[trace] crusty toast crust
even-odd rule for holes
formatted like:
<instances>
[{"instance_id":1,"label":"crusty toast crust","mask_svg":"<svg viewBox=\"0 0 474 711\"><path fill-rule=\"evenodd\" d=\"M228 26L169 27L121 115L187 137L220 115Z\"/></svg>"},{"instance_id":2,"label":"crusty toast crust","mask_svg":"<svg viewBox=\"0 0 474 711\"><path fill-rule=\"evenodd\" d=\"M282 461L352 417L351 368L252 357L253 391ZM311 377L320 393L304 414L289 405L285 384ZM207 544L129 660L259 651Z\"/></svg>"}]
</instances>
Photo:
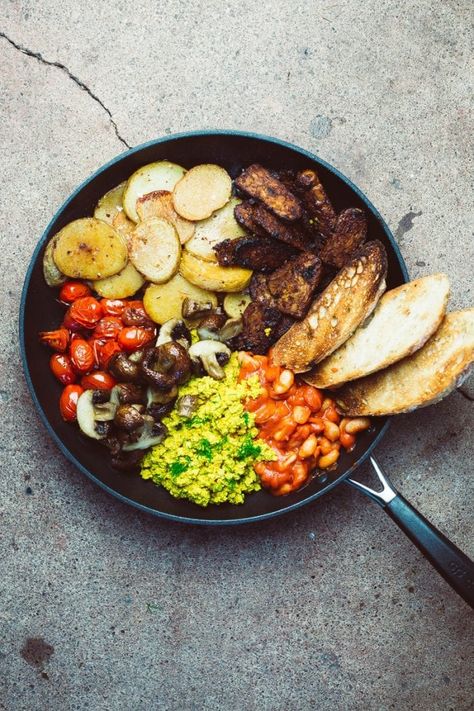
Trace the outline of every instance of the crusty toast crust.
<instances>
[{"instance_id":1,"label":"crusty toast crust","mask_svg":"<svg viewBox=\"0 0 474 711\"><path fill-rule=\"evenodd\" d=\"M296 372L306 372L314 365L329 355L350 337L355 330L372 312L386 287L385 280L387 269L387 261L385 249L380 241L372 241L365 244L338 274L312 304L305 319L293 325L274 346L271 359L277 364L286 366Z\"/></svg>"},{"instance_id":2,"label":"crusty toast crust","mask_svg":"<svg viewBox=\"0 0 474 711\"><path fill-rule=\"evenodd\" d=\"M320 388L334 387L381 370L413 353L424 345L440 325L445 315L449 294L449 280L445 274L434 274L409 282L387 292L382 296L370 318L366 320L344 344L303 377L307 383Z\"/></svg>"},{"instance_id":3,"label":"crusty toast crust","mask_svg":"<svg viewBox=\"0 0 474 711\"><path fill-rule=\"evenodd\" d=\"M384 370L348 384L336 391L335 398L340 411L348 415L361 416L391 415L409 411L435 403L450 393L467 375L474 361L474 308L448 314L438 330L421 349L412 355L392 365Z\"/></svg>"}]
</instances>

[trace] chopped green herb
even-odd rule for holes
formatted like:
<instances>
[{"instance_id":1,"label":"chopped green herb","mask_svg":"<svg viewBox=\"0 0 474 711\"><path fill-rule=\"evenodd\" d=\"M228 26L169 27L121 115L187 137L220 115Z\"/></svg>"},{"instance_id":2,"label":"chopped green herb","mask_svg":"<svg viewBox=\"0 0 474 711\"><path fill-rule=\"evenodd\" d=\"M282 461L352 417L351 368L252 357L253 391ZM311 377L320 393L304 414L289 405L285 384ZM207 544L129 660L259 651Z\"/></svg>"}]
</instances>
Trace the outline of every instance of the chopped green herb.
<instances>
[{"instance_id":1,"label":"chopped green herb","mask_svg":"<svg viewBox=\"0 0 474 711\"><path fill-rule=\"evenodd\" d=\"M174 478L186 471L188 467L191 460L189 456L185 456L173 462L169 466L169 470L172 477Z\"/></svg>"},{"instance_id":2,"label":"chopped green herb","mask_svg":"<svg viewBox=\"0 0 474 711\"><path fill-rule=\"evenodd\" d=\"M244 441L240 446L237 451L237 455L236 456L238 460L242 460L248 458L257 458L261 453L261 446L255 445L250 435L247 435Z\"/></svg>"},{"instance_id":3,"label":"chopped green herb","mask_svg":"<svg viewBox=\"0 0 474 711\"><path fill-rule=\"evenodd\" d=\"M248 412L246 411L243 412L242 418L246 426L248 426L250 423L250 416Z\"/></svg>"},{"instance_id":4,"label":"chopped green herb","mask_svg":"<svg viewBox=\"0 0 474 711\"><path fill-rule=\"evenodd\" d=\"M196 453L208 460L212 460L213 455L212 448L212 444L206 439L204 438L200 440L196 449Z\"/></svg>"}]
</instances>

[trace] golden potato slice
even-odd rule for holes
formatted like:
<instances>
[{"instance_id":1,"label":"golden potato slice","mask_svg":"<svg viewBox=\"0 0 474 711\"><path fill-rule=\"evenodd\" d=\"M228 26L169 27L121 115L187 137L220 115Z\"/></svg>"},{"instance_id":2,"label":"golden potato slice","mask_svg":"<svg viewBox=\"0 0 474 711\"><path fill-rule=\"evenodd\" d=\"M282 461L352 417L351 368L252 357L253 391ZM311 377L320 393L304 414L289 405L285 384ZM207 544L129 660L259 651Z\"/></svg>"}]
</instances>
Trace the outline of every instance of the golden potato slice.
<instances>
[{"instance_id":1,"label":"golden potato slice","mask_svg":"<svg viewBox=\"0 0 474 711\"><path fill-rule=\"evenodd\" d=\"M112 299L120 299L132 296L142 287L145 281L142 275L137 270L131 262L128 262L124 269L117 274L105 279L97 280L91 284L92 288L102 297Z\"/></svg>"},{"instance_id":2,"label":"golden potato slice","mask_svg":"<svg viewBox=\"0 0 474 711\"><path fill-rule=\"evenodd\" d=\"M182 304L186 297L196 301L205 302L210 302L217 307L217 298L214 293L204 290L192 284L179 274L177 274L165 284L154 284L147 287L143 298L144 308L151 319L157 323L162 324L173 318L182 318Z\"/></svg>"},{"instance_id":3,"label":"golden potato slice","mask_svg":"<svg viewBox=\"0 0 474 711\"><path fill-rule=\"evenodd\" d=\"M129 251L130 259L135 267L149 280L156 283L162 283L168 281L177 271L181 254L181 247L179 239L173 225L164 219L153 217L139 223L135 228L131 236L129 244Z\"/></svg>"},{"instance_id":4,"label":"golden potato slice","mask_svg":"<svg viewBox=\"0 0 474 711\"><path fill-rule=\"evenodd\" d=\"M136 208L137 200L144 195L157 190L163 190L172 191L177 182L183 177L186 171L183 167L169 161L160 161L143 166L131 175L127 183L123 197L123 206L127 216L135 222L139 222L139 218Z\"/></svg>"},{"instance_id":5,"label":"golden potato slice","mask_svg":"<svg viewBox=\"0 0 474 711\"><path fill-rule=\"evenodd\" d=\"M226 170L215 164L203 164L194 167L187 172L175 186L173 192L173 202L176 212L184 218L193 221L203 220L208 217L216 210L224 206L231 197L232 181Z\"/></svg>"},{"instance_id":6,"label":"golden potato slice","mask_svg":"<svg viewBox=\"0 0 474 711\"><path fill-rule=\"evenodd\" d=\"M150 217L160 217L167 220L174 226L180 240L181 244L185 244L193 235L195 230L195 225L177 214L173 206L172 193L164 190L150 192L139 198L136 204L137 213L140 220L144 220Z\"/></svg>"},{"instance_id":7,"label":"golden potato slice","mask_svg":"<svg viewBox=\"0 0 474 711\"><path fill-rule=\"evenodd\" d=\"M225 206L215 212L208 218L199 222L195 223L195 230L194 235L187 244L186 249L196 257L205 261L217 262L217 256L214 250L214 246L227 239L235 239L248 233L238 224L234 216L234 209L236 205L240 204L241 200L237 198L232 198Z\"/></svg>"},{"instance_id":8,"label":"golden potato slice","mask_svg":"<svg viewBox=\"0 0 474 711\"><path fill-rule=\"evenodd\" d=\"M201 288L212 291L238 292L244 289L248 285L253 271L238 267L222 267L215 263L202 260L184 250L179 267L179 272L189 281L193 284Z\"/></svg>"},{"instance_id":9,"label":"golden potato slice","mask_svg":"<svg viewBox=\"0 0 474 711\"><path fill-rule=\"evenodd\" d=\"M126 183L125 181L110 190L100 198L94 211L94 217L103 220L109 224L113 224L113 220L117 213L122 212L122 199Z\"/></svg>"},{"instance_id":10,"label":"golden potato slice","mask_svg":"<svg viewBox=\"0 0 474 711\"><path fill-rule=\"evenodd\" d=\"M57 239L53 254L54 261L59 270L70 277L94 280L105 278L116 274L124 268L128 259L126 243L122 236L110 225L95 218L82 218L73 221L64 227L57 235Z\"/></svg>"},{"instance_id":11,"label":"golden potato slice","mask_svg":"<svg viewBox=\"0 0 474 711\"><path fill-rule=\"evenodd\" d=\"M128 245L132 233L136 226L136 224L129 219L126 215L124 211L120 211L113 217L112 225L117 232L125 238L127 245Z\"/></svg>"},{"instance_id":12,"label":"golden potato slice","mask_svg":"<svg viewBox=\"0 0 474 711\"><path fill-rule=\"evenodd\" d=\"M47 245L43 257L43 272L44 278L48 286L55 287L62 285L68 278L59 270L54 261L53 255L57 240L57 235L51 239Z\"/></svg>"},{"instance_id":13,"label":"golden potato slice","mask_svg":"<svg viewBox=\"0 0 474 711\"><path fill-rule=\"evenodd\" d=\"M249 294L240 292L235 293L228 293L224 299L223 306L225 311L229 317L237 319L240 318L248 305L252 300Z\"/></svg>"}]
</instances>

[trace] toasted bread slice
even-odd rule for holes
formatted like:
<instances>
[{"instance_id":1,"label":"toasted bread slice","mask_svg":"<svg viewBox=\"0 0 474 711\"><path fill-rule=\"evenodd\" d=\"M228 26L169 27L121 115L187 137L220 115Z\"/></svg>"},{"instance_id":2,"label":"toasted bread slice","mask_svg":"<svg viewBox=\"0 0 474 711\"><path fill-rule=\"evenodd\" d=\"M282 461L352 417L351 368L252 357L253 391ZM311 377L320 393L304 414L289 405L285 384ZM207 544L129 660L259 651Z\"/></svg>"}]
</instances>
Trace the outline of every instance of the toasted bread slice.
<instances>
[{"instance_id":1,"label":"toasted bread slice","mask_svg":"<svg viewBox=\"0 0 474 711\"><path fill-rule=\"evenodd\" d=\"M449 293L449 281L445 274L435 274L407 283L384 294L378 303L373 313L341 347L304 376L305 381L319 388L333 387L343 383L357 379L382 369L418 350L438 328L445 314Z\"/></svg>"},{"instance_id":2,"label":"toasted bread slice","mask_svg":"<svg viewBox=\"0 0 474 711\"><path fill-rule=\"evenodd\" d=\"M379 241L372 241L365 244L338 274L312 304L305 319L293 325L274 346L271 357L275 363L286 366L296 372L305 372L329 355L347 340L355 330L372 312L386 287L385 280L387 268L387 261L385 249Z\"/></svg>"},{"instance_id":3,"label":"toasted bread slice","mask_svg":"<svg viewBox=\"0 0 474 711\"><path fill-rule=\"evenodd\" d=\"M474 361L474 307L466 310L451 313L447 315L438 330L420 350L384 370L343 386L335 395L336 401L341 411L349 415L364 416L391 415L409 411L432 404L443 398L462 383Z\"/></svg>"}]
</instances>

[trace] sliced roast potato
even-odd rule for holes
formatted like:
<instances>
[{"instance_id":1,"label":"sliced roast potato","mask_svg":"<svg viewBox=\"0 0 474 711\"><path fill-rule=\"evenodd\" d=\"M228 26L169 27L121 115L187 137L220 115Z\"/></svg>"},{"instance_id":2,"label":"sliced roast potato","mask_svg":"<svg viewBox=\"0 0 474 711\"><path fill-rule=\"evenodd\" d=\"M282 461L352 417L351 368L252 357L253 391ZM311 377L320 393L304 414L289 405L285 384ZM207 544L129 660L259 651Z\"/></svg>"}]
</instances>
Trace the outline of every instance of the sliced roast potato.
<instances>
[{"instance_id":1,"label":"sliced roast potato","mask_svg":"<svg viewBox=\"0 0 474 711\"><path fill-rule=\"evenodd\" d=\"M110 190L100 198L94 211L94 217L113 225L114 217L123 210L122 203L123 194L125 189L126 182L125 181Z\"/></svg>"},{"instance_id":2,"label":"sliced roast potato","mask_svg":"<svg viewBox=\"0 0 474 711\"><path fill-rule=\"evenodd\" d=\"M57 240L57 234L47 244L43 257L43 272L44 278L48 286L53 287L57 287L63 284L68 279L58 268L53 258L53 255Z\"/></svg>"},{"instance_id":3,"label":"sliced roast potato","mask_svg":"<svg viewBox=\"0 0 474 711\"><path fill-rule=\"evenodd\" d=\"M304 317L311 303L315 291L321 280L323 267L320 258L308 252L293 257L267 277L267 286L277 308L282 312L295 318L300 319Z\"/></svg>"},{"instance_id":4,"label":"sliced roast potato","mask_svg":"<svg viewBox=\"0 0 474 711\"><path fill-rule=\"evenodd\" d=\"M127 183L123 197L123 207L128 217L135 222L139 221L136 205L138 199L143 196L154 191L161 190L172 191L177 182L181 179L186 172L185 168L169 161L164 160L157 162L151 163L141 167L131 175Z\"/></svg>"},{"instance_id":5,"label":"sliced roast potato","mask_svg":"<svg viewBox=\"0 0 474 711\"><path fill-rule=\"evenodd\" d=\"M92 283L92 288L102 297L110 299L123 299L134 295L143 285L145 281L141 273L137 271L133 264L129 260L124 269L117 274L107 278L96 281Z\"/></svg>"},{"instance_id":6,"label":"sliced roast potato","mask_svg":"<svg viewBox=\"0 0 474 711\"><path fill-rule=\"evenodd\" d=\"M300 188L304 190L303 199L306 208L310 216L316 223L319 232L325 236L329 236L335 228L337 219L337 215L315 170L311 169L306 169L298 173L296 180Z\"/></svg>"},{"instance_id":7,"label":"sliced roast potato","mask_svg":"<svg viewBox=\"0 0 474 711\"><path fill-rule=\"evenodd\" d=\"M129 219L123 210L118 212L113 218L112 225L116 231L124 237L128 245L131 235L136 226L134 222Z\"/></svg>"},{"instance_id":8,"label":"sliced roast potato","mask_svg":"<svg viewBox=\"0 0 474 711\"><path fill-rule=\"evenodd\" d=\"M382 369L408 356L423 346L430 336L436 331L444 317L449 295L449 281L445 274L435 274L402 285L385 293L381 298L372 314L343 345L304 376L305 381L319 388L333 387L351 381Z\"/></svg>"},{"instance_id":9,"label":"sliced roast potato","mask_svg":"<svg viewBox=\"0 0 474 711\"><path fill-rule=\"evenodd\" d=\"M193 284L203 289L211 291L238 292L243 290L249 283L252 274L251 270L238 267L222 267L217 264L199 259L185 250L184 250L179 267L179 271L183 277Z\"/></svg>"},{"instance_id":10,"label":"sliced roast potato","mask_svg":"<svg viewBox=\"0 0 474 711\"><path fill-rule=\"evenodd\" d=\"M171 223L161 218L153 217L138 223L130 238L129 249L130 260L136 268L140 272L150 281L157 283L167 282L177 271L181 254L181 245L175 229Z\"/></svg>"},{"instance_id":11,"label":"sliced roast potato","mask_svg":"<svg viewBox=\"0 0 474 711\"><path fill-rule=\"evenodd\" d=\"M59 270L69 277L93 280L105 278L118 273L125 267L128 259L126 243L122 236L110 225L95 218L82 218L71 222L58 233L53 254L54 261Z\"/></svg>"},{"instance_id":12,"label":"sliced roast potato","mask_svg":"<svg viewBox=\"0 0 474 711\"><path fill-rule=\"evenodd\" d=\"M352 416L378 416L399 414L432 404L447 396L453 389L460 386L469 373L474 361L474 308L448 314L435 334L415 353L393 364L387 368L343 386L335 395L336 401L340 411Z\"/></svg>"},{"instance_id":13,"label":"sliced roast potato","mask_svg":"<svg viewBox=\"0 0 474 711\"><path fill-rule=\"evenodd\" d=\"M223 306L226 313L231 319L239 319L251 301L249 294L241 292L231 293L226 295L224 299Z\"/></svg>"},{"instance_id":14,"label":"sliced roast potato","mask_svg":"<svg viewBox=\"0 0 474 711\"><path fill-rule=\"evenodd\" d=\"M323 262L339 269L343 267L348 260L361 246L366 239L367 231L367 222L365 213L361 210L357 208L350 208L341 212L338 217L334 231L325 241L319 253Z\"/></svg>"},{"instance_id":15,"label":"sliced roast potato","mask_svg":"<svg viewBox=\"0 0 474 711\"><path fill-rule=\"evenodd\" d=\"M136 209L140 220L144 220L152 217L160 217L167 220L174 226L180 240L181 244L185 244L193 236L195 229L194 223L186 220L176 213L173 205L172 192L164 190L158 190L144 195L137 200Z\"/></svg>"},{"instance_id":16,"label":"sliced roast potato","mask_svg":"<svg viewBox=\"0 0 474 711\"><path fill-rule=\"evenodd\" d=\"M147 287L143 299L144 307L149 317L155 322L159 324L163 324L172 319L182 319L182 305L186 298L201 303L212 303L213 306L217 306L217 298L213 292L202 289L189 282L180 274L176 274L168 282L161 284L154 284Z\"/></svg>"},{"instance_id":17,"label":"sliced roast potato","mask_svg":"<svg viewBox=\"0 0 474 711\"><path fill-rule=\"evenodd\" d=\"M275 241L270 238L247 235L238 239L230 240L226 240L218 244L214 247L219 264L224 267L229 266L240 266L249 269L265 272L271 272L289 257L295 254L295 250L289 246L281 242Z\"/></svg>"},{"instance_id":18,"label":"sliced roast potato","mask_svg":"<svg viewBox=\"0 0 474 711\"><path fill-rule=\"evenodd\" d=\"M205 261L217 262L217 256L214 250L215 245L228 239L232 240L237 238L246 234L245 230L239 225L234 216L234 209L241 201L236 198L232 198L225 206L215 212L208 218L199 222L190 224L195 224L195 231L186 248L188 252Z\"/></svg>"},{"instance_id":19,"label":"sliced roast potato","mask_svg":"<svg viewBox=\"0 0 474 711\"><path fill-rule=\"evenodd\" d=\"M287 332L275 345L273 351L273 359L276 364L284 365L296 372L305 372L329 355L347 340L357 328L372 312L386 287L387 259L385 249L379 241L371 241L362 247L357 254L336 276L312 304L306 317L292 326Z\"/></svg>"},{"instance_id":20,"label":"sliced roast potato","mask_svg":"<svg viewBox=\"0 0 474 711\"><path fill-rule=\"evenodd\" d=\"M294 221L300 218L302 214L302 207L298 198L290 192L284 184L267 169L258 164L252 164L239 175L235 180L235 185L242 191L251 197L260 200L271 212L285 220L290 221Z\"/></svg>"},{"instance_id":21,"label":"sliced roast potato","mask_svg":"<svg viewBox=\"0 0 474 711\"><path fill-rule=\"evenodd\" d=\"M231 197L232 183L230 176L224 168L214 164L202 164L191 168L173 188L173 200L174 208L179 215L188 220L197 221L210 217L212 213L225 205Z\"/></svg>"}]
</instances>

